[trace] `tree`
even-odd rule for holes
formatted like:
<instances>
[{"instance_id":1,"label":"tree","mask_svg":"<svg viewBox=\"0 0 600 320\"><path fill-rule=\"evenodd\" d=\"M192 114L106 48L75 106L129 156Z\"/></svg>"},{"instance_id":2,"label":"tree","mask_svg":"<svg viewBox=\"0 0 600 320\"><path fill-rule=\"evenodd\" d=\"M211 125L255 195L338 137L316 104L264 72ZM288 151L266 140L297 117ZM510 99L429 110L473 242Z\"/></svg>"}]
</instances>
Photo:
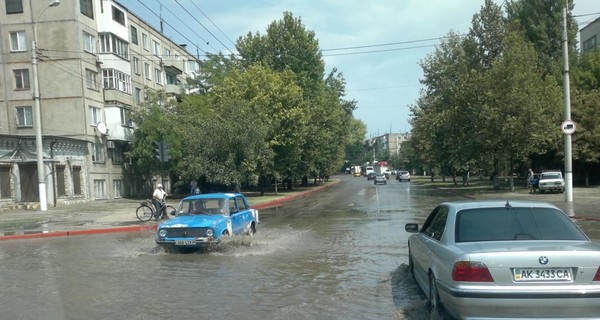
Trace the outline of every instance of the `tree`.
<instances>
[{"instance_id":1,"label":"tree","mask_svg":"<svg viewBox=\"0 0 600 320\"><path fill-rule=\"evenodd\" d=\"M586 187L590 185L590 175L592 168L600 163L600 125L597 120L600 118L600 91L596 89L591 91L574 90L572 102L572 118L577 124L577 129L572 138L572 153L574 162L578 163L583 169Z\"/></svg>"},{"instance_id":2,"label":"tree","mask_svg":"<svg viewBox=\"0 0 600 320\"><path fill-rule=\"evenodd\" d=\"M285 11L282 20L272 22L267 28L266 35L248 33L244 38L240 37L235 46L242 58L242 63L245 68L257 63L261 63L278 72L289 70L295 74L297 83L304 91L305 97L314 97L321 88L324 72L324 64L317 40L313 31L306 30L300 18L294 18L292 13Z\"/></svg>"},{"instance_id":3,"label":"tree","mask_svg":"<svg viewBox=\"0 0 600 320\"><path fill-rule=\"evenodd\" d=\"M565 6L565 0L510 0L506 2L506 9L508 21L521 32L523 33L526 42L533 44L538 57L538 62L539 66L543 72L543 76L550 74L560 83L562 78L561 74L562 58L562 11ZM573 1L569 1L569 7L567 11L568 41L569 39L569 55L573 60L577 54L576 42L578 29L576 21L571 17L571 11L574 5Z\"/></svg>"},{"instance_id":4,"label":"tree","mask_svg":"<svg viewBox=\"0 0 600 320\"><path fill-rule=\"evenodd\" d=\"M147 183L155 176L158 175L164 178L170 175L180 158L179 140L175 131L171 130L175 125L172 115L177 103L175 99L167 96L164 91L154 91L147 89L147 97L140 107L132 112L131 116L135 129L133 135L131 149L126 153L132 160L136 176L139 180L138 185L146 183L145 189L153 187ZM165 163L155 157L154 143L165 143L169 145L169 161Z\"/></svg>"}]
</instances>

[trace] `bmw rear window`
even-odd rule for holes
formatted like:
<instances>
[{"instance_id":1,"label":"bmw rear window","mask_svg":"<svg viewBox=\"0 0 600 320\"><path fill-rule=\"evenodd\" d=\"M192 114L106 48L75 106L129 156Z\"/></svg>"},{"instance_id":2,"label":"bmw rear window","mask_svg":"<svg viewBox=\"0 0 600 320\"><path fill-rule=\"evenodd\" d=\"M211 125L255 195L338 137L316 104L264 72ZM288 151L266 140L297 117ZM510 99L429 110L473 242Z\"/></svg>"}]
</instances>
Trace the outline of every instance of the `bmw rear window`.
<instances>
[{"instance_id":1,"label":"bmw rear window","mask_svg":"<svg viewBox=\"0 0 600 320\"><path fill-rule=\"evenodd\" d=\"M545 240L588 240L585 234L561 211L551 208L476 208L459 211L457 215L455 241L460 242L489 241Z\"/></svg>"}]
</instances>

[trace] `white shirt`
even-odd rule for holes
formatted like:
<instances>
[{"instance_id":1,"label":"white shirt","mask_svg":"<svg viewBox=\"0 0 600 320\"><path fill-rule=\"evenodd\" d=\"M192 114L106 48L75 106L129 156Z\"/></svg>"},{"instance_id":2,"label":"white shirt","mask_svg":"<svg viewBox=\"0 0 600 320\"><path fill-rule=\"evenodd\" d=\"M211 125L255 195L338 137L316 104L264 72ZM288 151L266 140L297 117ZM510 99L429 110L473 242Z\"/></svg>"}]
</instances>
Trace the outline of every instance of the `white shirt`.
<instances>
[{"instance_id":1,"label":"white shirt","mask_svg":"<svg viewBox=\"0 0 600 320\"><path fill-rule=\"evenodd\" d=\"M162 200L166 197L167 193L162 189L161 188L156 188L153 194L153 197L157 200L161 201Z\"/></svg>"}]
</instances>

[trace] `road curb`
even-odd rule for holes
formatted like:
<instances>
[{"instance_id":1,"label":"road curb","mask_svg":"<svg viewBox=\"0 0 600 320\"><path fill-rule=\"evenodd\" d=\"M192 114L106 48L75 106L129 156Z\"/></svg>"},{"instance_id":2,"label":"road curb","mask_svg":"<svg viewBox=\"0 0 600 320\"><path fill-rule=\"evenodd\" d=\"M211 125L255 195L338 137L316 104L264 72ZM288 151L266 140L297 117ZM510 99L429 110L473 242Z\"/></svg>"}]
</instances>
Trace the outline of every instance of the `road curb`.
<instances>
[{"instance_id":1,"label":"road curb","mask_svg":"<svg viewBox=\"0 0 600 320\"><path fill-rule=\"evenodd\" d=\"M24 231L22 233L8 234L0 235L0 241L15 240L28 239L62 237L111 233L136 232L144 232L155 231L158 225L159 224L154 224L150 225L140 225L120 227L111 227L66 231L42 231L44 230ZM292 200L312 193L317 192L341 182L341 180L337 180L327 184L309 190L295 194L279 199L255 205L251 207L259 210L269 208L282 206L285 203Z\"/></svg>"}]
</instances>

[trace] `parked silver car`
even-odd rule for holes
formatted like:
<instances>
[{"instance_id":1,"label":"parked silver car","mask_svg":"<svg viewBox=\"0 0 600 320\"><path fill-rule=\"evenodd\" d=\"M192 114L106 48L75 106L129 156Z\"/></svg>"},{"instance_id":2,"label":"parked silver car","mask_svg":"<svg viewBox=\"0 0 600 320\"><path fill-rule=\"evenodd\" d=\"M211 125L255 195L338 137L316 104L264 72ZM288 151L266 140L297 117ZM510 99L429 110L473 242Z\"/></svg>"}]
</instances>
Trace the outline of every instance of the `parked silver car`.
<instances>
[{"instance_id":1,"label":"parked silver car","mask_svg":"<svg viewBox=\"0 0 600 320\"><path fill-rule=\"evenodd\" d=\"M488 200L484 201L459 201L442 203L433 210L420 230L415 223L406 224L405 230L416 234L409 236L409 267L416 281L428 298L428 305L431 313L446 319L598 319L600 315L600 245L591 241L584 233L566 214L556 207L545 202L504 200Z\"/></svg>"}]
</instances>

